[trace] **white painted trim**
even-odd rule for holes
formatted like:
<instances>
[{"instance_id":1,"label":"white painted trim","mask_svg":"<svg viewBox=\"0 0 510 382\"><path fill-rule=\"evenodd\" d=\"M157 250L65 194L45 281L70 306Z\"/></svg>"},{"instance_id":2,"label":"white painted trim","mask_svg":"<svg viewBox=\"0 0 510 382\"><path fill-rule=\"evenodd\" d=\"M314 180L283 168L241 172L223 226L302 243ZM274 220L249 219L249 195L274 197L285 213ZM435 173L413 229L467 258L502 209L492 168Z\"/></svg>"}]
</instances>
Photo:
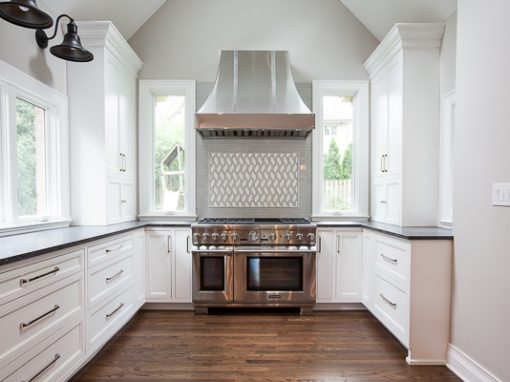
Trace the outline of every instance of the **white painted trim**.
<instances>
[{"instance_id":1,"label":"white painted trim","mask_svg":"<svg viewBox=\"0 0 510 382\"><path fill-rule=\"evenodd\" d=\"M312 216L321 218L366 217L369 213L369 86L368 81L312 81L313 99L313 109L316 116L316 127L313 132L312 149ZM323 159L322 154L323 135L322 97L326 95L343 95L354 96L353 145L353 211L345 211L341 213L329 213L321 210L322 178Z\"/></svg>"},{"instance_id":2,"label":"white painted trim","mask_svg":"<svg viewBox=\"0 0 510 382\"><path fill-rule=\"evenodd\" d=\"M196 215L196 134L194 126L196 107L196 80L139 80L139 122L138 126L139 136L139 200L140 216L167 216L174 220L179 218L188 219ZM186 206L186 211L170 211L166 212L156 211L154 207L153 176L152 162L153 152L152 142L153 138L152 132L153 120L153 95L185 95L186 114L185 139L185 152L186 158L185 162Z\"/></svg>"},{"instance_id":3,"label":"white painted trim","mask_svg":"<svg viewBox=\"0 0 510 382\"><path fill-rule=\"evenodd\" d=\"M438 192L439 198L438 209L439 225L444 226L451 227L453 222L453 156L455 121L455 106L456 102L455 95L455 89L443 95L441 100L440 113L439 140L439 173Z\"/></svg>"},{"instance_id":4,"label":"white painted trim","mask_svg":"<svg viewBox=\"0 0 510 382\"><path fill-rule=\"evenodd\" d=\"M440 47L442 42L442 38L445 28L445 23L396 23L365 62L364 66L372 79L387 62L388 62L403 48L429 48L436 49Z\"/></svg>"},{"instance_id":5,"label":"white painted trim","mask_svg":"<svg viewBox=\"0 0 510 382\"><path fill-rule=\"evenodd\" d=\"M10 65L0 60L0 109L2 116L0 120L0 134L1 138L0 153L0 187L3 196L0 201L0 232L12 233L13 228L27 227L27 229L56 224L70 220L69 154L68 105L67 96ZM46 113L45 128L47 167L46 174L47 178L48 214L47 221L23 221L18 219L16 209L17 202L16 198L17 178L15 123L16 104L16 97L21 97L45 109Z\"/></svg>"},{"instance_id":6,"label":"white painted trim","mask_svg":"<svg viewBox=\"0 0 510 382\"><path fill-rule=\"evenodd\" d=\"M82 43L84 47L104 47L109 50L114 57L135 77L144 64L111 21L77 21L78 31Z\"/></svg>"},{"instance_id":7,"label":"white painted trim","mask_svg":"<svg viewBox=\"0 0 510 382\"><path fill-rule=\"evenodd\" d=\"M406 363L412 366L420 366L418 365L425 366L444 366L445 364L445 360L437 359L439 360L431 359L427 359L413 360L410 356L406 356Z\"/></svg>"},{"instance_id":8,"label":"white painted trim","mask_svg":"<svg viewBox=\"0 0 510 382\"><path fill-rule=\"evenodd\" d=\"M42 222L30 223L26 224L9 226L0 230L0 237L40 231L51 229L70 227L71 220L64 220L58 221Z\"/></svg>"},{"instance_id":9,"label":"white painted trim","mask_svg":"<svg viewBox=\"0 0 510 382\"><path fill-rule=\"evenodd\" d=\"M488 370L478 363L457 347L449 343L447 351L447 361L446 366L460 378L464 381L469 382L503 382Z\"/></svg>"}]
</instances>

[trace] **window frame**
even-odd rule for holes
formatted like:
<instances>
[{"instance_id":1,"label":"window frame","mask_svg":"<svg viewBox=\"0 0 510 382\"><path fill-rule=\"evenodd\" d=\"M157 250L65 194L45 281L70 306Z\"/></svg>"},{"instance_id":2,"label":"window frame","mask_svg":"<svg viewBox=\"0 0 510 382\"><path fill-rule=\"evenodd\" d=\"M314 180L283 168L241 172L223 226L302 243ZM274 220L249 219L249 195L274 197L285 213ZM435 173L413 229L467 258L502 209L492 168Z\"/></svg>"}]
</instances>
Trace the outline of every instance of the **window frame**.
<instances>
[{"instance_id":1,"label":"window frame","mask_svg":"<svg viewBox=\"0 0 510 382\"><path fill-rule=\"evenodd\" d=\"M195 175L196 159L196 133L194 128L196 108L196 80L139 80L139 159L140 163L139 184L139 200L140 210L138 216L141 220L145 219L169 217L173 219L192 220L196 219L196 179ZM158 211L155 207L154 173L153 168L154 146L153 147L154 96L174 96L185 96L186 113L185 120L185 182L186 188L185 211Z\"/></svg>"},{"instance_id":2,"label":"window frame","mask_svg":"<svg viewBox=\"0 0 510 382\"><path fill-rule=\"evenodd\" d=\"M369 85L368 81L312 81L313 95L313 108L316 118L316 127L313 132L312 139L312 219L331 218L335 219L350 218L368 219L369 215ZM353 208L348 211L324 211L322 205L323 175L323 148L324 136L323 103L321 99L325 96L353 96L353 158L352 180L353 188L352 192L353 198Z\"/></svg>"},{"instance_id":3,"label":"window frame","mask_svg":"<svg viewBox=\"0 0 510 382\"><path fill-rule=\"evenodd\" d=\"M68 107L68 101L67 96L0 60L0 159L2 163L0 167L0 236L16 233L28 232L43 229L69 226L71 220L70 211ZM17 188L18 184L17 159L16 102L18 98L33 104L45 110L45 155L46 163L45 167L46 195L46 216L20 217L18 211Z\"/></svg>"}]
</instances>

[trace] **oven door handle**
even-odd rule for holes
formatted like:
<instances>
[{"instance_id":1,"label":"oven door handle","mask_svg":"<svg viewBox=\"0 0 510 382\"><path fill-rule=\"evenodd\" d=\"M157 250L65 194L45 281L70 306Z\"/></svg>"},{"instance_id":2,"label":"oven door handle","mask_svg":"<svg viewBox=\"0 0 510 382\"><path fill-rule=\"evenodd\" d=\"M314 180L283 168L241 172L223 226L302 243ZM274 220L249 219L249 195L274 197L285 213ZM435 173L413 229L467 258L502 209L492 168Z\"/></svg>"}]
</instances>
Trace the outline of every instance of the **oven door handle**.
<instances>
[{"instance_id":1,"label":"oven door handle","mask_svg":"<svg viewBox=\"0 0 510 382\"><path fill-rule=\"evenodd\" d=\"M212 256L220 254L231 255L233 254L233 250L231 249L226 250L224 249L214 249L200 250L194 249L190 252L192 252L192 254L197 254L203 256L211 255Z\"/></svg>"},{"instance_id":2,"label":"oven door handle","mask_svg":"<svg viewBox=\"0 0 510 382\"><path fill-rule=\"evenodd\" d=\"M314 247L307 249L273 249L275 248L267 249L262 248L256 249L240 249L236 248L234 253L241 253L239 254L248 253L284 253L288 254L305 253L317 253L317 249Z\"/></svg>"}]
</instances>

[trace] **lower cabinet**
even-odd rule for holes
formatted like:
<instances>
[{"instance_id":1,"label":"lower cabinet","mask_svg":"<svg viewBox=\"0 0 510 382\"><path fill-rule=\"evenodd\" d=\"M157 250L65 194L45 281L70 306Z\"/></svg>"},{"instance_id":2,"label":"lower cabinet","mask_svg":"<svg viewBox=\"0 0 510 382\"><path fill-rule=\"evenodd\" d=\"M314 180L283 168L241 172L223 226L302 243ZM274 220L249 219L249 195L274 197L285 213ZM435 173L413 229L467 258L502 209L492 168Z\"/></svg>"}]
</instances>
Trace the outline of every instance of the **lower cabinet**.
<instances>
[{"instance_id":1,"label":"lower cabinet","mask_svg":"<svg viewBox=\"0 0 510 382\"><path fill-rule=\"evenodd\" d=\"M130 221L136 219L136 187L134 182L115 178L109 177L107 181L107 202L106 211L108 224Z\"/></svg>"},{"instance_id":2,"label":"lower cabinet","mask_svg":"<svg viewBox=\"0 0 510 382\"><path fill-rule=\"evenodd\" d=\"M362 279L362 231L359 229L334 229L322 228L318 230L320 246L317 258L317 303L361 303Z\"/></svg>"},{"instance_id":3,"label":"lower cabinet","mask_svg":"<svg viewBox=\"0 0 510 382\"><path fill-rule=\"evenodd\" d=\"M146 296L147 302L187 303L191 303L191 268L192 260L190 250L190 238L191 232L189 228L162 229L152 228L146 230Z\"/></svg>"},{"instance_id":4,"label":"lower cabinet","mask_svg":"<svg viewBox=\"0 0 510 382\"><path fill-rule=\"evenodd\" d=\"M408 350L407 363L429 365L446 363L446 353L449 337L450 314L451 272L452 240L404 240L383 234L365 230L363 237L363 261L362 302L379 320Z\"/></svg>"}]
</instances>

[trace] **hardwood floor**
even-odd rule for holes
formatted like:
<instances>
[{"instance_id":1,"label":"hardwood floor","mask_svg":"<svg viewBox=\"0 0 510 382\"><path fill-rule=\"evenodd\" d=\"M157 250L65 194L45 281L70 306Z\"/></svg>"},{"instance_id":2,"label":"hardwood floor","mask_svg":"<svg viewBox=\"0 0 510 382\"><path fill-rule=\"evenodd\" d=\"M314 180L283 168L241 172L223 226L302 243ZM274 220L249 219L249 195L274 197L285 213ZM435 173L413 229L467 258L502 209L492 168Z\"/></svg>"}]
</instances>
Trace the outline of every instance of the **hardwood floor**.
<instances>
[{"instance_id":1,"label":"hardwood floor","mask_svg":"<svg viewBox=\"0 0 510 382\"><path fill-rule=\"evenodd\" d=\"M140 311L124 329L111 340L91 362L74 377L72 381L276 381L349 381L461 381L445 367L419 366L408 366L405 362L406 351L380 323L367 311L331 312L317 312L312 316L301 316L287 312L255 312L217 313L206 316L197 316L190 312L154 311Z\"/></svg>"}]
</instances>

